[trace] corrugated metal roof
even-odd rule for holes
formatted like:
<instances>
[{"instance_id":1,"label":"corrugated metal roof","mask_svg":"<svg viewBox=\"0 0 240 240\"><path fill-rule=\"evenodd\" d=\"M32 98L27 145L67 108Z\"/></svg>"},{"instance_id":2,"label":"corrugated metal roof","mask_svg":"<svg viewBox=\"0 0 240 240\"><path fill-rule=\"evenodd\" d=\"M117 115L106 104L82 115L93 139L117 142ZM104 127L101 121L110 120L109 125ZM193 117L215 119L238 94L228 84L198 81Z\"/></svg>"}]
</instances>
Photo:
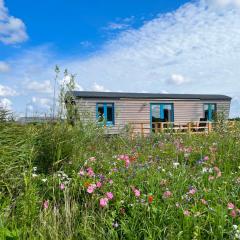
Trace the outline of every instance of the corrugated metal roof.
<instances>
[{"instance_id":1,"label":"corrugated metal roof","mask_svg":"<svg viewBox=\"0 0 240 240\"><path fill-rule=\"evenodd\" d=\"M137 93L117 92L104 92L84 91L73 91L71 94L77 98L104 98L109 99L107 98L116 99L124 98L143 99L184 99L203 100L223 100L230 101L231 97L224 95L204 94L172 94L152 93Z\"/></svg>"}]
</instances>

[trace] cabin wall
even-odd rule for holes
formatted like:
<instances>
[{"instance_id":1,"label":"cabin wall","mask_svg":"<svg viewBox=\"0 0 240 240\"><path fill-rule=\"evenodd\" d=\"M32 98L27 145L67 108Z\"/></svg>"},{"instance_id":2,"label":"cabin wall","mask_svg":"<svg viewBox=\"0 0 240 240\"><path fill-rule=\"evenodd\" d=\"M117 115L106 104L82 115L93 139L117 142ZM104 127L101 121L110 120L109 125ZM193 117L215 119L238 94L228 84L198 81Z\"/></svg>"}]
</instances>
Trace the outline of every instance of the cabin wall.
<instances>
[{"instance_id":1,"label":"cabin wall","mask_svg":"<svg viewBox=\"0 0 240 240\"><path fill-rule=\"evenodd\" d=\"M96 122L96 103L107 102L114 103L115 111L115 126L110 127L105 130L110 132L108 133L117 133L126 126L126 124L134 122L140 123L144 123L144 127L149 128L150 124L150 103L173 103L174 107L174 122L181 124L186 124L189 122L199 121L199 120L204 117L203 103L217 103L217 112L223 112L225 117L228 118L229 115L230 103L229 101L210 101L188 100L168 100L136 99L103 100L95 99L77 99L77 104L81 117L83 121L91 121ZM140 128L140 125L137 126Z\"/></svg>"}]
</instances>

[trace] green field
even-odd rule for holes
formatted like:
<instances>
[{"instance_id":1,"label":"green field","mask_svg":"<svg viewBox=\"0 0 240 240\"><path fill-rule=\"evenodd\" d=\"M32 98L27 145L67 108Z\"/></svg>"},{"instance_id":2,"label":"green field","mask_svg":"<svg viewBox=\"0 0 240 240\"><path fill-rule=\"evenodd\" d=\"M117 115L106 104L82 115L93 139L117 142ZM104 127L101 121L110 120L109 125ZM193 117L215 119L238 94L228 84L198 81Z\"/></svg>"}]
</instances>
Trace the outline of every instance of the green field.
<instances>
[{"instance_id":1,"label":"green field","mask_svg":"<svg viewBox=\"0 0 240 240\"><path fill-rule=\"evenodd\" d=\"M104 136L102 130L93 125L83 126L79 124L73 126L63 123L32 125L18 125L14 123L1 123L0 128L0 239L103 239L240 239L240 127L236 126L230 129L226 126L221 126L214 132L208 135L200 134L184 134L180 135L168 133L141 138L132 139L126 135L109 137Z\"/></svg>"}]
</instances>

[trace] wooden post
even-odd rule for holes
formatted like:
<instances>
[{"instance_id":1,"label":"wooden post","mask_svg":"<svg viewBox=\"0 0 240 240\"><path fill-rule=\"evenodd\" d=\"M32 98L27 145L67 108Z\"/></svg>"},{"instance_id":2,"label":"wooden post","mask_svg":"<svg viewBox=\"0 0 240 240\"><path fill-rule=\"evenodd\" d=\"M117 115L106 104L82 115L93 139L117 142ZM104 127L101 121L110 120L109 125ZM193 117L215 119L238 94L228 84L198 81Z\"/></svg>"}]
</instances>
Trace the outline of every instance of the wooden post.
<instances>
[{"instance_id":1,"label":"wooden post","mask_svg":"<svg viewBox=\"0 0 240 240\"><path fill-rule=\"evenodd\" d=\"M156 133L158 132L157 123L154 123L155 134Z\"/></svg>"},{"instance_id":2,"label":"wooden post","mask_svg":"<svg viewBox=\"0 0 240 240\"><path fill-rule=\"evenodd\" d=\"M191 123L189 121L188 126L188 133L192 132L191 131Z\"/></svg>"},{"instance_id":3,"label":"wooden post","mask_svg":"<svg viewBox=\"0 0 240 240\"><path fill-rule=\"evenodd\" d=\"M163 132L163 123L161 121L160 126L160 131Z\"/></svg>"},{"instance_id":4,"label":"wooden post","mask_svg":"<svg viewBox=\"0 0 240 240\"><path fill-rule=\"evenodd\" d=\"M144 132L143 123L141 123L141 136L143 137L144 136Z\"/></svg>"},{"instance_id":5,"label":"wooden post","mask_svg":"<svg viewBox=\"0 0 240 240\"><path fill-rule=\"evenodd\" d=\"M208 132L209 134L212 130L212 123L210 122L208 122Z\"/></svg>"}]
</instances>

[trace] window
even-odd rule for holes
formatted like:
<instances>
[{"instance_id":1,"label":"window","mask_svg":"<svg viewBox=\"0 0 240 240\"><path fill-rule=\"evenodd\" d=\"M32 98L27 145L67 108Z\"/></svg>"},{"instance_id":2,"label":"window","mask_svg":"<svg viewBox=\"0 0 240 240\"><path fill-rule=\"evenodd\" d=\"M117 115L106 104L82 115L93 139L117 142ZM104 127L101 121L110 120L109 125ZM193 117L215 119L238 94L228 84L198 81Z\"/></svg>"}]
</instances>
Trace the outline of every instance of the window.
<instances>
[{"instance_id":1,"label":"window","mask_svg":"<svg viewBox=\"0 0 240 240\"><path fill-rule=\"evenodd\" d=\"M205 121L213 121L216 117L217 110L216 108L216 104L204 104L204 117Z\"/></svg>"},{"instance_id":2,"label":"window","mask_svg":"<svg viewBox=\"0 0 240 240\"><path fill-rule=\"evenodd\" d=\"M108 126L110 125L114 125L114 103L97 103L96 108L96 115L98 122Z\"/></svg>"}]
</instances>

